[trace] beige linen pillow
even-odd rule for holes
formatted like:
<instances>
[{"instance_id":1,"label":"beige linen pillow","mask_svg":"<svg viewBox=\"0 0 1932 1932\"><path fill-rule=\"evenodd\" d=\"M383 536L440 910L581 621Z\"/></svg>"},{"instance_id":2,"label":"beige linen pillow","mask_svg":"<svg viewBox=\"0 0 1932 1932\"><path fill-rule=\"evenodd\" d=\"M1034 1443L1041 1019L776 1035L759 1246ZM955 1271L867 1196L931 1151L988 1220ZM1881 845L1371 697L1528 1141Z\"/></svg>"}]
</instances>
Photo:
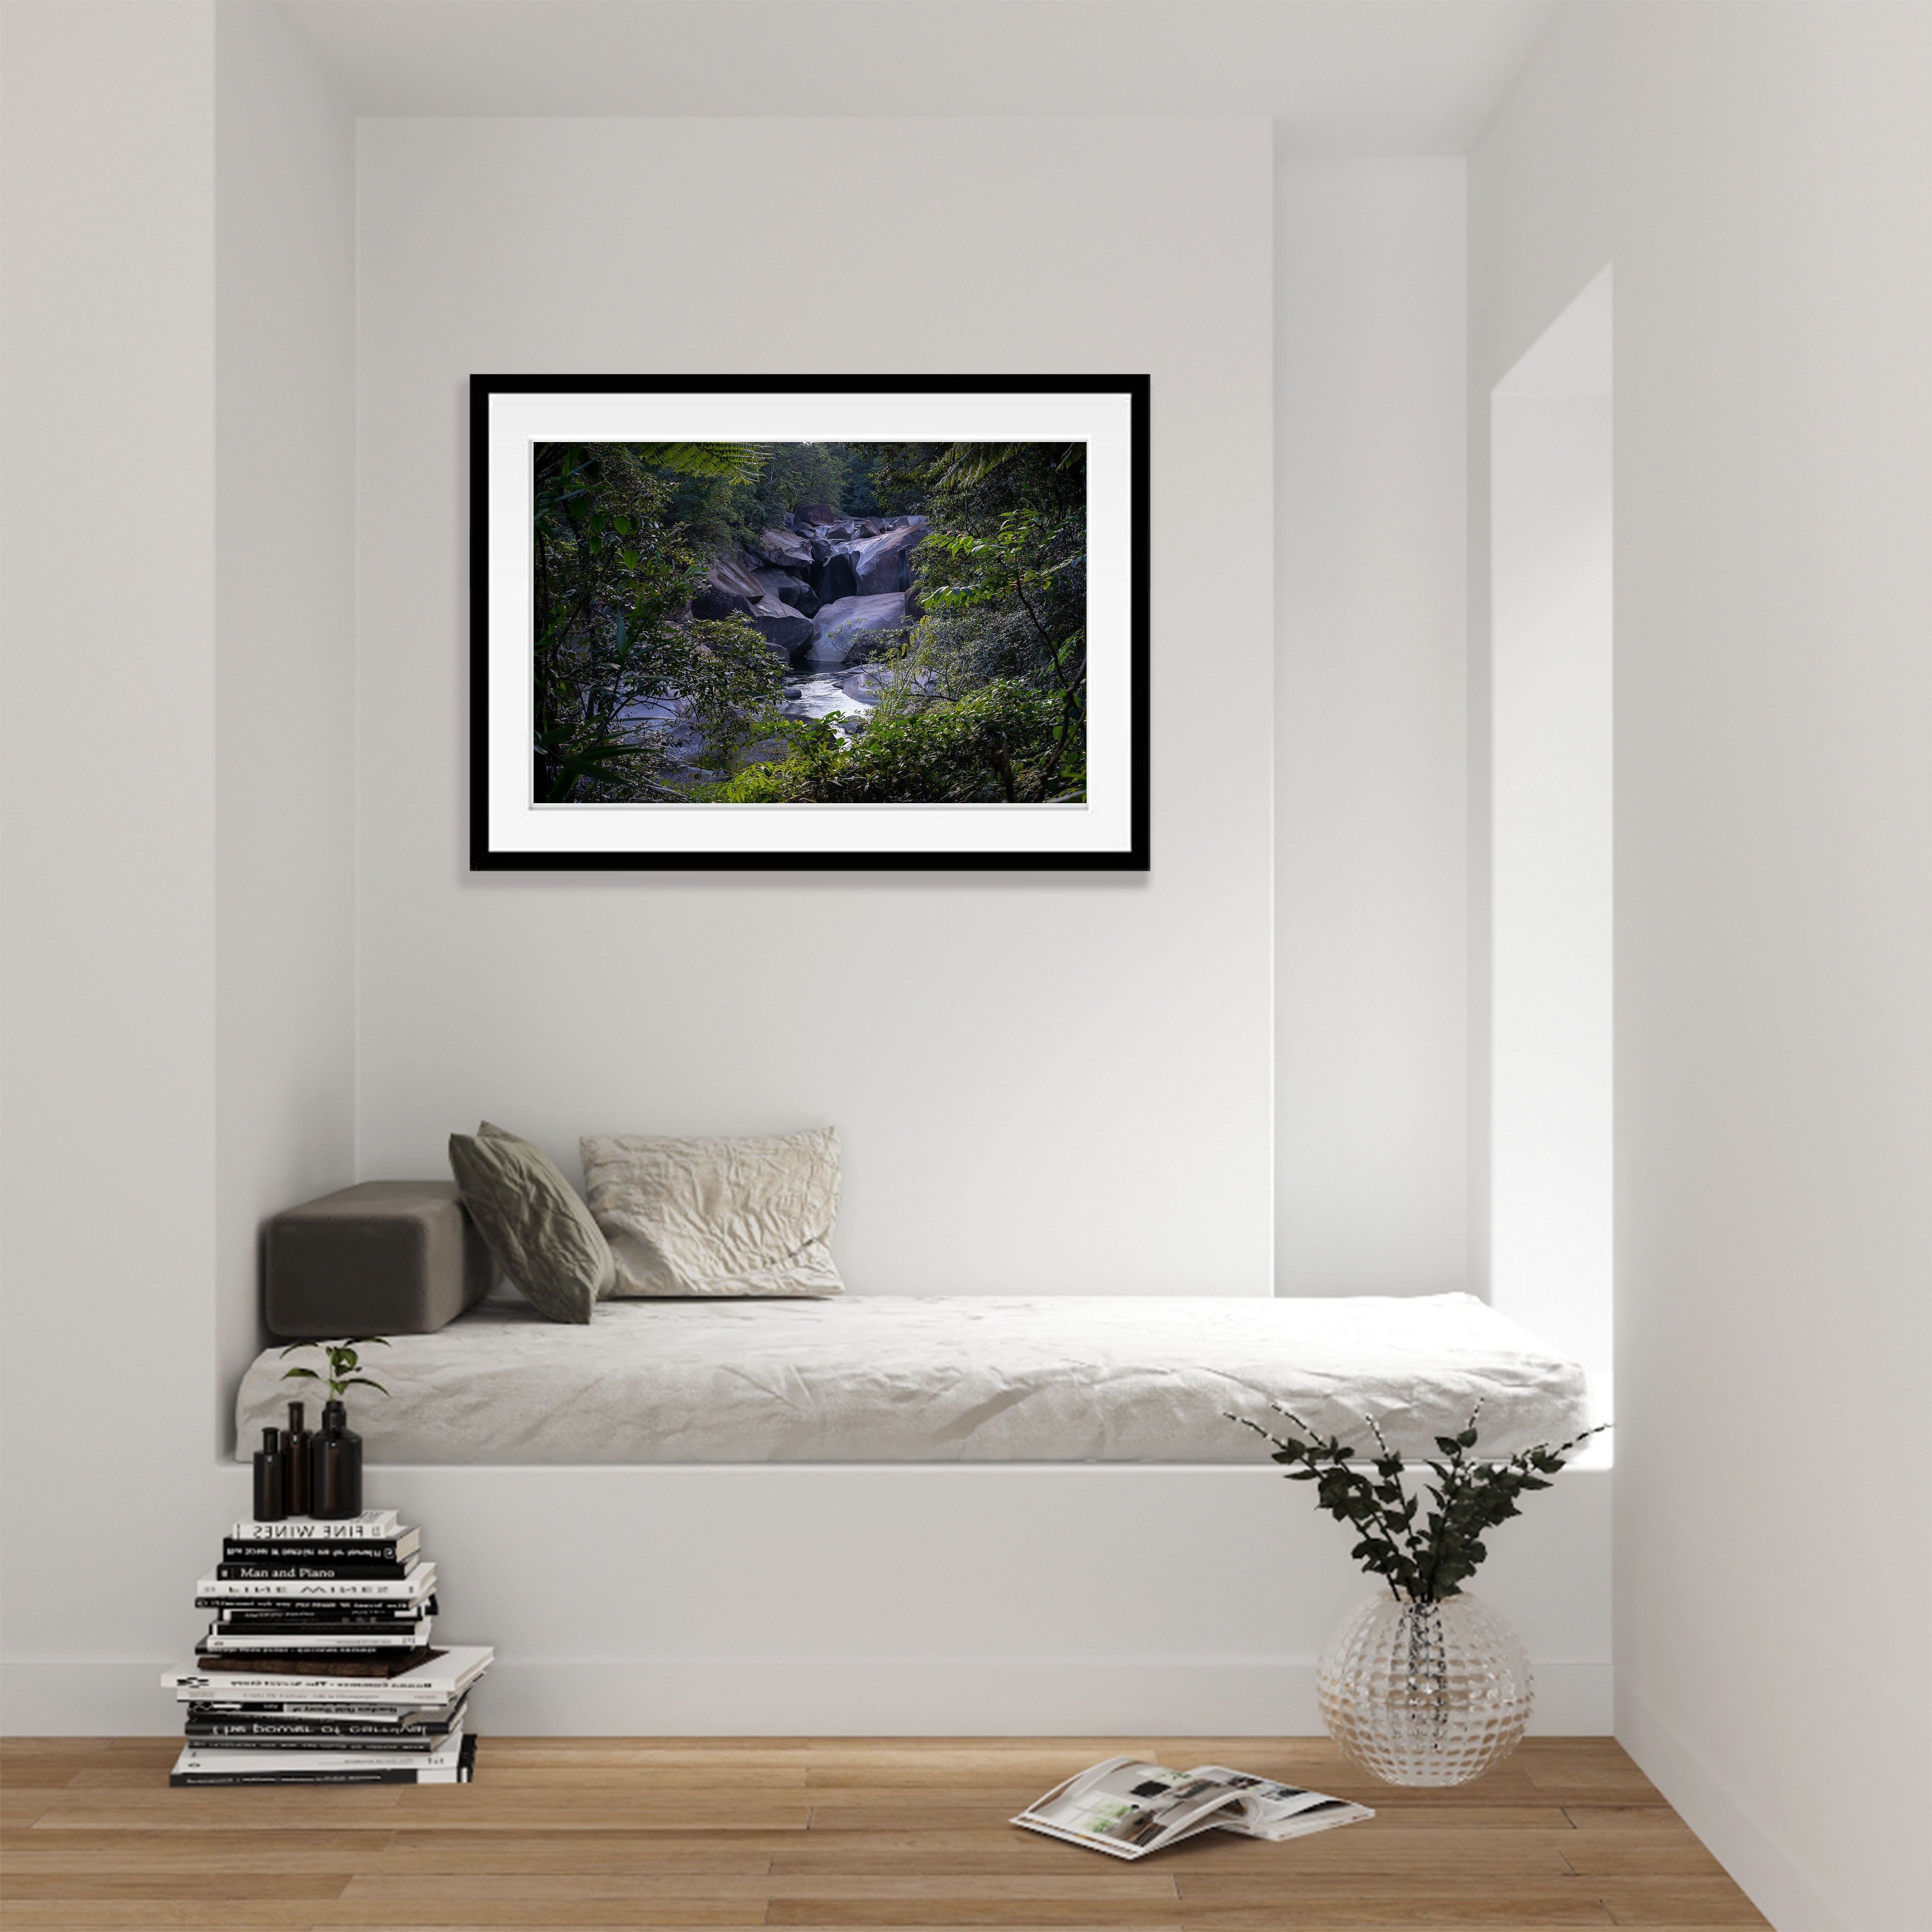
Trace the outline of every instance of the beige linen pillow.
<instances>
[{"instance_id":1,"label":"beige linen pillow","mask_svg":"<svg viewBox=\"0 0 1932 1932\"><path fill-rule=\"evenodd\" d=\"M616 1276L611 1252L596 1222L556 1164L535 1146L485 1121L475 1136L452 1135L448 1144L449 1160L464 1204L500 1267L528 1300L551 1321L581 1324L590 1322L593 1304L610 1294Z\"/></svg>"},{"instance_id":2,"label":"beige linen pillow","mask_svg":"<svg viewBox=\"0 0 1932 1932\"><path fill-rule=\"evenodd\" d=\"M843 1290L827 1244L836 1222L839 1192L839 1152L836 1130L764 1137L585 1136L580 1145L591 1211L608 1241L616 1267L616 1297L831 1296Z\"/></svg>"}]
</instances>

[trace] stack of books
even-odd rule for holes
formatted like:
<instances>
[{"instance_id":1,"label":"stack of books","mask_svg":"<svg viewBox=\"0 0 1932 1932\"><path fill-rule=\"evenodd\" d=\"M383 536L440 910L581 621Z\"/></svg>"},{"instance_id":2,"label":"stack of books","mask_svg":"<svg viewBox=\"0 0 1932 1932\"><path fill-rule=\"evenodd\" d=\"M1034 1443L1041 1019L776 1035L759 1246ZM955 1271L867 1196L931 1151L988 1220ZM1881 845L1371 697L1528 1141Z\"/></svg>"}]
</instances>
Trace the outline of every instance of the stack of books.
<instances>
[{"instance_id":1,"label":"stack of books","mask_svg":"<svg viewBox=\"0 0 1932 1932\"><path fill-rule=\"evenodd\" d=\"M221 1562L197 1584L196 1606L214 1612L193 1670L169 1672L162 1681L188 1708L184 1748L170 1776L172 1785L468 1782L477 1741L464 1726L468 1694L494 1657L488 1647L433 1648L429 1640L436 1606L435 1564L422 1560L419 1533L388 1510L340 1520L302 1517L236 1523L225 1541Z\"/></svg>"}]
</instances>

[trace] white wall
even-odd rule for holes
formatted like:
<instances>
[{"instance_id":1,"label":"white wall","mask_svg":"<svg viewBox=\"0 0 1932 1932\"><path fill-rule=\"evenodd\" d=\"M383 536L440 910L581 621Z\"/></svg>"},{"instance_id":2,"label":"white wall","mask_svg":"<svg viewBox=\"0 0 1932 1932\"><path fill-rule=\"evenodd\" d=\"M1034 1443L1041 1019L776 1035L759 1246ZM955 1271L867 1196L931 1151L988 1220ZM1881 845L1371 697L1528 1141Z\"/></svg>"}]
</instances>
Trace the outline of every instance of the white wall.
<instances>
[{"instance_id":1,"label":"white wall","mask_svg":"<svg viewBox=\"0 0 1932 1932\"><path fill-rule=\"evenodd\" d=\"M246 1501L245 1474L214 1458L232 1442L232 1378L257 1346L257 1223L287 1199L352 1178L351 488L350 125L270 9L181 6L14 6L5 10L6 1035L5 1038L5 1727L16 1730L161 1729L156 1669L193 1638L192 1581L220 1523ZM115 1549L122 1588L77 1594L59 1580L103 1546Z\"/></svg>"},{"instance_id":2,"label":"white wall","mask_svg":"<svg viewBox=\"0 0 1932 1932\"><path fill-rule=\"evenodd\" d=\"M362 1126L365 1172L435 1172L448 1129L484 1112L544 1139L568 1166L587 1126L750 1130L836 1119L848 1149L841 1264L866 1292L1268 1291L1270 708L1272 629L1252 568L1270 543L1270 176L1268 130L1251 123L365 122L361 135ZM471 369L904 367L1148 369L1154 392L1155 861L1148 880L472 879L463 869L462 377ZM485 1716L514 1730L836 1730L1313 1727L1312 1660L1336 1615L1363 1590L1324 1523L1265 1470L398 1470L392 1491L434 1528L457 1626L504 1651ZM1433 537L1424 622L1401 599L1394 638L1361 626L1371 664L1343 704L1318 685L1294 728L1317 739L1319 710L1368 754L1332 773L1352 813L1394 772L1405 802L1372 852L1388 902L1434 872L1451 905L1382 911L1399 945L1448 960L1449 1042L1424 1042L1412 979L1384 981L1430 1081L1450 1082L1446 1158L1408 1118L1350 1210L1359 1239L1424 1173L1441 1184L1411 1246L1450 1257L1440 1274L1390 1266L1389 1286L1454 1282L1461 1233L1460 703L1460 169L1329 173L1320 192L1392 214L1347 298L1390 322L1364 341L1323 311L1326 257L1310 272L1299 313L1353 396L1421 390L1436 411L1403 446L1431 466L1417 487L1400 454L1354 484L1358 509L1415 488L1381 527L1392 545ZM868 179L875 262L862 298L823 310L750 304L728 275L652 279L674 248L644 211L598 303L560 306L542 272L598 246L597 205L556 204L553 178L676 178L716 232L774 174L806 161L824 179ZM1491 1587L1530 1639L1546 1684L1544 1727L1588 1730L1608 1722L1606 1478L1580 1475L1500 1562ZM1110 1632L1108 1605L1204 1574L1227 1600L1270 1604L1266 1628ZM928 206L956 255L1008 266L936 308L920 295ZM992 211L1022 184L1070 212L1048 242L1015 244ZM1352 459L1334 406L1300 472L1311 498ZM890 136L918 143L917 187L877 177L872 158ZM552 1579L568 1562L586 1631L560 1624ZM772 1577L798 1609L772 1629ZM1419 320L1402 311L1419 285L1435 299Z\"/></svg>"},{"instance_id":3,"label":"white wall","mask_svg":"<svg viewBox=\"0 0 1932 1932\"><path fill-rule=\"evenodd\" d=\"M1612 286L1606 269L1564 311L1498 383L1490 401L1492 634L1491 638L1490 1152L1490 1298L1493 1304L1588 1367L1601 1406L1612 1361Z\"/></svg>"},{"instance_id":4,"label":"white wall","mask_svg":"<svg viewBox=\"0 0 1932 1932\"><path fill-rule=\"evenodd\" d=\"M1932 1128L1932 648L1926 538L1932 523L1932 14L1917 4L1572 8L1540 48L1472 164L1472 386L1480 397L1604 261L1615 262L1617 1342L1617 1734L1780 1927L1922 1928L1932 1922L1929 1855L1927 1390Z\"/></svg>"},{"instance_id":5,"label":"white wall","mask_svg":"<svg viewBox=\"0 0 1932 1932\"><path fill-rule=\"evenodd\" d=\"M218 1360L214 1429L223 1450L232 1442L232 1385L266 1339L261 1327L258 1228L268 1215L354 1179L354 122L274 8L228 0L218 12L216 175L216 718Z\"/></svg>"},{"instance_id":6,"label":"white wall","mask_svg":"<svg viewBox=\"0 0 1932 1932\"><path fill-rule=\"evenodd\" d=\"M1405 1294L1470 1287L1468 1011L1464 164L1456 158L1344 160L1283 154L1276 178L1277 712L1276 716L1276 1292L1295 1294Z\"/></svg>"},{"instance_id":7,"label":"white wall","mask_svg":"<svg viewBox=\"0 0 1932 1932\"><path fill-rule=\"evenodd\" d=\"M342 112L261 6L5 9L8 164L6 1655L2 1724L18 1731L164 1731L175 1715L154 1684L196 1621L188 1605L218 1526L243 1508L246 1470L209 1454L248 1342L256 1222L272 1207L354 1174L437 1172L443 1133L487 1107L568 1154L584 1125L839 1120L852 1147L842 1255L856 1286L1266 1290L1270 1280L1270 156L1264 123L916 123L952 196L940 219L993 257L990 184L1045 170L1075 218L964 307L915 304L911 195L888 183L888 258L838 308L754 307L724 244L668 289L644 251L596 255L622 306L560 322L513 273L559 234L544 134L616 147L622 159L716 159L710 233L800 157L869 166L889 130L799 123L657 128L524 123L370 129L361 398L361 760L346 806ZM462 378L473 367L1149 368L1156 380L1156 872L1150 880L471 880L462 868ZM1339 1607L1361 1591L1341 1533L1266 1470L392 1471L452 1579L449 1635L496 1641L506 1659L484 1720L521 1728L1311 1728L1312 1658ZM1359 1040L1379 1006L1408 1070L1331 1204L1303 1196L1288 1285L1406 1289L1454 1284L1461 1099L1456 359L1460 164L1370 164L1284 183L1306 437L1282 476L1333 538L1354 547L1344 574L1309 545L1286 580L1298 615L1282 742L1326 764L1328 791L1286 855L1293 885L1321 896L1293 935L1303 984L1338 1000L1346 1051L1305 1032L1292 1113L1318 1147L1321 1108L1355 1092ZM1550 1730L1608 1721L1606 1480L1568 1478L1500 1546L1488 1592L1524 1630ZM1226 1593L1269 1606L1265 1627L1096 1648L1123 1591L1213 1568ZM723 1626L701 1590L662 1588L667 1568L754 1606L772 1588L767 1550L818 1550L779 1586L818 1607L782 1648L754 1621ZM601 1618L586 1643L508 1526L572 1556L611 1543ZM76 1534L117 1540L127 1586L80 1603L50 1581ZM44 720L98 698L98 757L76 787ZM355 1024L344 898L361 907L358 1165L341 1042ZM140 509L96 542L69 507L99 498L96 452ZM103 1121L140 1146L108 1179L90 1154ZM1324 626L1354 641L1332 685ZM1352 967L1381 961L1381 992L1361 996Z\"/></svg>"},{"instance_id":8,"label":"white wall","mask_svg":"<svg viewBox=\"0 0 1932 1932\"><path fill-rule=\"evenodd\" d=\"M500 1659L478 1694L478 1726L516 1735L1318 1735L1316 1658L1341 1617L1373 1592L1346 1556L1352 1538L1265 1462L1238 1468L997 1466L412 1468L384 1472L385 1497L430 1528L450 1639L496 1644ZM1524 1519L1496 1534L1480 1591L1520 1632L1535 1664L1538 1733L1603 1735L1610 1723L1608 1471L1568 1472ZM1228 1618L1124 1614L1123 1606L1164 1606L1178 1595L1245 1606Z\"/></svg>"},{"instance_id":9,"label":"white wall","mask_svg":"<svg viewBox=\"0 0 1932 1932\"><path fill-rule=\"evenodd\" d=\"M544 1144L572 1173L584 1132L765 1132L834 1122L844 1143L845 1190L835 1252L853 1289L870 1293L1268 1293L1270 1280L1270 624L1266 560L1271 537L1270 132L1257 122L392 121L362 124L360 224L361 1134L366 1176L440 1173L447 1136L486 1114ZM1145 877L471 876L465 868L464 381L470 371L1130 370L1153 378L1153 872ZM795 243L745 245L748 218L805 178L843 185L853 211L834 220L799 208Z\"/></svg>"},{"instance_id":10,"label":"white wall","mask_svg":"<svg viewBox=\"0 0 1932 1932\"><path fill-rule=\"evenodd\" d=\"M180 1578L183 1552L203 1546L212 1479L216 1087L214 10L183 4L13 5L0 12L7 274L0 322L0 510L4 510L5 892L4 1352L0 1442L7 1529L3 1605L10 1660L7 1725L20 1714L10 1692L42 1658L124 1656L155 1648L155 1598L142 1587L80 1591L56 1582L56 1556L112 1549L118 1575ZM82 1729L100 1712L81 1700L71 1721ZM194 1614L177 1596L180 1636Z\"/></svg>"}]
</instances>

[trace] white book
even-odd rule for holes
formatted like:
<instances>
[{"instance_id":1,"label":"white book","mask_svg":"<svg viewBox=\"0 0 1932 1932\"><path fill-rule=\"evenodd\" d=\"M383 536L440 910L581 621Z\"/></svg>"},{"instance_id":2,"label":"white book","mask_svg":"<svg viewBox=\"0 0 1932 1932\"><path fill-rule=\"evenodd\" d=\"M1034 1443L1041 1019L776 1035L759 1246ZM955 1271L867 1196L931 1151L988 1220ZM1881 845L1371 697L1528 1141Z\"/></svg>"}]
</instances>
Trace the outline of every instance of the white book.
<instances>
[{"instance_id":1,"label":"white book","mask_svg":"<svg viewBox=\"0 0 1932 1932\"><path fill-rule=\"evenodd\" d=\"M243 1542L385 1540L400 1534L398 1511L392 1510L364 1511L353 1517L335 1519L300 1516L264 1521L244 1520L236 1522L227 1533L230 1540Z\"/></svg>"},{"instance_id":2,"label":"white book","mask_svg":"<svg viewBox=\"0 0 1932 1932\"><path fill-rule=\"evenodd\" d=\"M381 1769L453 1770L460 1754L463 1733L459 1727L430 1752L404 1752L378 1750L320 1750L302 1747L285 1749L230 1750L191 1742L185 1745L174 1768L181 1772Z\"/></svg>"},{"instance_id":3,"label":"white book","mask_svg":"<svg viewBox=\"0 0 1932 1932\"><path fill-rule=\"evenodd\" d=\"M309 1654L335 1649L356 1654L382 1649L406 1651L427 1645L434 1620L425 1618L411 1623L375 1628L365 1633L281 1631L259 1632L244 1626L212 1626L198 1646L205 1654Z\"/></svg>"},{"instance_id":4,"label":"white book","mask_svg":"<svg viewBox=\"0 0 1932 1932\"><path fill-rule=\"evenodd\" d=\"M178 1702L274 1702L280 1703L431 1707L451 1703L494 1661L494 1649L487 1646L452 1646L438 1656L393 1677L327 1676L271 1672L178 1670L162 1674L161 1687L175 1690Z\"/></svg>"},{"instance_id":5,"label":"white book","mask_svg":"<svg viewBox=\"0 0 1932 1932\"><path fill-rule=\"evenodd\" d=\"M446 1745L430 1753L415 1753L199 1750L191 1744L181 1752L170 1774L170 1786L320 1784L453 1784L467 1781L468 1766L473 1760L475 1741L456 1736Z\"/></svg>"},{"instance_id":6,"label":"white book","mask_svg":"<svg viewBox=\"0 0 1932 1932\"><path fill-rule=\"evenodd\" d=\"M195 1586L197 1603L215 1600L242 1603L260 1600L407 1601L426 1596L434 1592L436 1571L434 1562L422 1563L409 1575L401 1578L344 1579L300 1581L286 1579L238 1581L211 1575L202 1577Z\"/></svg>"}]
</instances>

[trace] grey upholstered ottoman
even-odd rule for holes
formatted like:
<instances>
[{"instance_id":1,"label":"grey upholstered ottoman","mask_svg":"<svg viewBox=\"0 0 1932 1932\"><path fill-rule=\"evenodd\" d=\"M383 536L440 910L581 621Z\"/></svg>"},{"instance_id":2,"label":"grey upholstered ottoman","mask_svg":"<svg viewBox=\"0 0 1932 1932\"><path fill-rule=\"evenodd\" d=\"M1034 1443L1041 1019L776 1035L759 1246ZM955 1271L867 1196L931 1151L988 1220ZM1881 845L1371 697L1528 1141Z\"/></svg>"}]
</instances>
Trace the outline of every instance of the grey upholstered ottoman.
<instances>
[{"instance_id":1,"label":"grey upholstered ottoman","mask_svg":"<svg viewBox=\"0 0 1932 1932\"><path fill-rule=\"evenodd\" d=\"M278 1214L269 1224L266 1240L265 1318L272 1334L292 1340L430 1333L438 1330L484 1297L494 1283L495 1264L451 1181L368 1181Z\"/></svg>"}]
</instances>

